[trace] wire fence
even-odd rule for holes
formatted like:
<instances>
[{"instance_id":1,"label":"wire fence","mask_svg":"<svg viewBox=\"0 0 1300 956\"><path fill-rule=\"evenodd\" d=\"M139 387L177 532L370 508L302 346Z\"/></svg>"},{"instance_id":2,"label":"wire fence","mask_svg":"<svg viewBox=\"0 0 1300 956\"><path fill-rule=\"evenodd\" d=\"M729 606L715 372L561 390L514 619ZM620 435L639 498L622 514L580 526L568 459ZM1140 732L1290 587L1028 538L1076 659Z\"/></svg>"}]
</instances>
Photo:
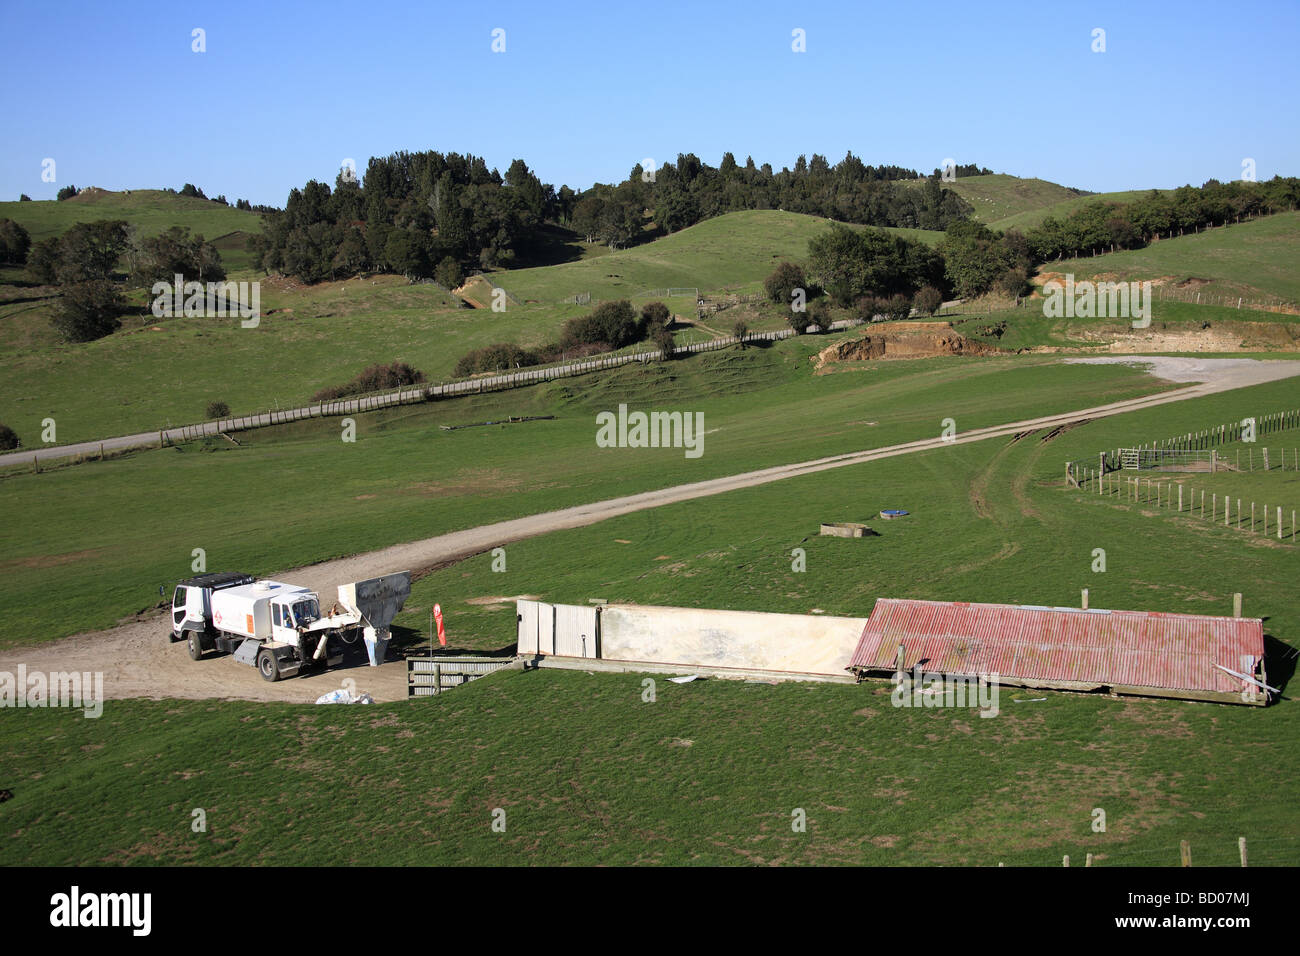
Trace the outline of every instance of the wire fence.
<instances>
[{"instance_id":1,"label":"wire fence","mask_svg":"<svg viewBox=\"0 0 1300 956\"><path fill-rule=\"evenodd\" d=\"M1195 487L1182 480L1164 480L1131 475L1121 472L1112 472L1096 476L1088 493L1116 499L1202 519L1211 524L1295 544L1297 540L1297 511L1293 506L1244 501L1241 497ZM1292 468L1296 468L1297 458L1293 449Z\"/></svg>"},{"instance_id":2,"label":"wire fence","mask_svg":"<svg viewBox=\"0 0 1300 956\"><path fill-rule=\"evenodd\" d=\"M667 297L688 296L699 297L699 289L696 287L669 287L662 289L656 289L644 290L635 294L633 298L654 297Z\"/></svg>"},{"instance_id":3,"label":"wire fence","mask_svg":"<svg viewBox=\"0 0 1300 956\"><path fill-rule=\"evenodd\" d=\"M1264 311L1277 311L1300 312L1300 307L1295 303L1281 298L1271 297L1264 299L1248 299L1242 296L1222 295L1191 289L1181 289L1162 286L1157 286L1152 289L1152 296L1159 301L1174 301L1191 304L1211 305L1239 309L1243 308Z\"/></svg>"},{"instance_id":4,"label":"wire fence","mask_svg":"<svg viewBox=\"0 0 1300 956\"><path fill-rule=\"evenodd\" d=\"M1181 840L1179 845L1149 849L1130 849L1123 845L1104 842L1100 836L1098 844L1092 851L1081 848L1060 858L1036 862L1030 865L1093 866L1165 866L1186 867L1201 866L1224 867L1273 866L1293 866L1300 862L1300 837L1288 832L1274 836L1219 836L1196 839Z\"/></svg>"},{"instance_id":5,"label":"wire fence","mask_svg":"<svg viewBox=\"0 0 1300 956\"><path fill-rule=\"evenodd\" d=\"M1113 471L1134 467L1133 452L1137 453L1136 462L1161 460L1151 452L1175 452L1168 460L1170 466L1181 456L1189 456L1193 452L1207 451L1229 444L1241 442L1253 443L1261 436L1289 430L1300 426L1300 409L1270 413L1187 433L1176 437L1156 440L1127 448L1116 448L1099 452L1094 456L1071 461L1066 464L1067 482L1080 488ZM1254 469L1254 454L1249 452L1250 468ZM1228 459L1220 457L1218 461L1226 465ZM1282 462L1280 455L1275 461Z\"/></svg>"}]
</instances>

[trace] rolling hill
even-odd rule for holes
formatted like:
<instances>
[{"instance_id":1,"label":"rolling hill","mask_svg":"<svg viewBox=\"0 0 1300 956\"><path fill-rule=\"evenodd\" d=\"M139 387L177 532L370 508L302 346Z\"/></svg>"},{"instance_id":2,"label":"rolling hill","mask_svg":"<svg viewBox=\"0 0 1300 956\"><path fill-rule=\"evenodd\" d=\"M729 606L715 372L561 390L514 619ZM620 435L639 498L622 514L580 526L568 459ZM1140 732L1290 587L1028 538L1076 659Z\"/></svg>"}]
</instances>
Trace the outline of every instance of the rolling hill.
<instances>
[{"instance_id":1,"label":"rolling hill","mask_svg":"<svg viewBox=\"0 0 1300 956\"><path fill-rule=\"evenodd\" d=\"M1143 248L1049 263L1039 270L1072 274L1078 279L1102 278L1114 281L1153 280L1168 288L1193 293L1202 292L1202 302L1211 297L1244 298L1248 300L1283 300L1292 304L1300 303L1300 212L1288 212L1155 242Z\"/></svg>"},{"instance_id":2,"label":"rolling hill","mask_svg":"<svg viewBox=\"0 0 1300 956\"><path fill-rule=\"evenodd\" d=\"M134 226L141 235L156 235L173 226L184 226L211 239L237 232L252 233L261 232L261 218L259 213L240 210L211 201L152 189L111 191L90 187L74 197L60 201L0 202L0 218L14 219L30 233L33 242L60 234L76 223L105 219L122 219Z\"/></svg>"},{"instance_id":3,"label":"rolling hill","mask_svg":"<svg viewBox=\"0 0 1300 956\"><path fill-rule=\"evenodd\" d=\"M0 420L31 434L31 424L50 414L58 418L60 442L201 420L207 402L225 400L236 415L301 404L322 387L344 383L370 364L403 360L435 380L449 378L458 359L468 351L501 341L532 348L556 340L565 320L589 312L589 306L561 303L576 293L589 292L593 300L637 298L638 293L674 286L696 288L709 295L725 290L756 291L779 259L803 259L810 238L827 228L826 219L776 211L752 211L720 216L643 246L558 265L493 273L491 278L513 297L504 313L462 308L436 284L410 284L399 276L380 276L303 286L286 279L262 279L260 327L250 330L229 319L130 317L117 333L94 342L70 345L58 341L49 327L50 290L17 289L0 303L0 347L8 352L0 376ZM694 319L694 299L688 296L665 299L676 312ZM915 230L891 231L934 242L941 234ZM765 325L749 317L751 329L781 326L779 315ZM683 340L706 333L687 328ZM143 307L147 296L139 290L134 299ZM183 374L178 371L178 356L185 358Z\"/></svg>"},{"instance_id":4,"label":"rolling hill","mask_svg":"<svg viewBox=\"0 0 1300 956\"><path fill-rule=\"evenodd\" d=\"M1022 178L1006 174L958 177L954 182L944 184L945 188L951 189L974 207L973 217L991 225L999 220L1027 213L1084 196L1083 191L1035 178ZM923 180L907 181L909 186L919 187Z\"/></svg>"},{"instance_id":5,"label":"rolling hill","mask_svg":"<svg viewBox=\"0 0 1300 956\"><path fill-rule=\"evenodd\" d=\"M1138 190L1081 195L1063 199L1046 205L1027 209L988 222L989 227L996 230L1005 231L1012 228L1023 231L1039 224L1050 216L1059 219L1064 218L1076 210L1090 203L1099 201L1124 203L1133 202L1148 194L1150 190ZM1157 192L1168 192L1168 190L1157 190Z\"/></svg>"}]
</instances>

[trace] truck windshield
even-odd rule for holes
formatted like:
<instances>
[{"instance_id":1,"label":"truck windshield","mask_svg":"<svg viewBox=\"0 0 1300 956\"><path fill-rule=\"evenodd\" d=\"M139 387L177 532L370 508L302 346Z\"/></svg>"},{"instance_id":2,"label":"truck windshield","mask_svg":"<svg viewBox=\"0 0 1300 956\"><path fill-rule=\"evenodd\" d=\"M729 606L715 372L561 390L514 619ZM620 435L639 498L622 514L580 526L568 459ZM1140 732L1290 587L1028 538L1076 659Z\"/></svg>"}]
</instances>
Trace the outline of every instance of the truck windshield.
<instances>
[{"instance_id":1,"label":"truck windshield","mask_svg":"<svg viewBox=\"0 0 1300 956\"><path fill-rule=\"evenodd\" d=\"M295 602L292 608L297 627L307 626L320 618L318 602L314 599Z\"/></svg>"}]
</instances>

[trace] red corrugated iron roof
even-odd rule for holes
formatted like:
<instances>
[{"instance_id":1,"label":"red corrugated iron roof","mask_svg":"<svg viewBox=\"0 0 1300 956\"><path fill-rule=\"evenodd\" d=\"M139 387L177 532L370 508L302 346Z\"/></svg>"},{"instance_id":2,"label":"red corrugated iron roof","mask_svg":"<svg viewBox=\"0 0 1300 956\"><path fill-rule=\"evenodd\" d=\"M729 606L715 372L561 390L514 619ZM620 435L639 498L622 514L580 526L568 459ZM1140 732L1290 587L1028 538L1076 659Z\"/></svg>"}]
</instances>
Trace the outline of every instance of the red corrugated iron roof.
<instances>
[{"instance_id":1,"label":"red corrugated iron roof","mask_svg":"<svg viewBox=\"0 0 1300 956\"><path fill-rule=\"evenodd\" d=\"M1246 683L1212 665L1216 664L1253 676L1264 651L1261 619L1218 617L1173 613L1097 610L891 599L877 599L848 669L895 670L899 644L904 646L904 670L911 671L919 662L926 671L954 674L996 674L1003 678L1134 686L1238 694Z\"/></svg>"}]
</instances>

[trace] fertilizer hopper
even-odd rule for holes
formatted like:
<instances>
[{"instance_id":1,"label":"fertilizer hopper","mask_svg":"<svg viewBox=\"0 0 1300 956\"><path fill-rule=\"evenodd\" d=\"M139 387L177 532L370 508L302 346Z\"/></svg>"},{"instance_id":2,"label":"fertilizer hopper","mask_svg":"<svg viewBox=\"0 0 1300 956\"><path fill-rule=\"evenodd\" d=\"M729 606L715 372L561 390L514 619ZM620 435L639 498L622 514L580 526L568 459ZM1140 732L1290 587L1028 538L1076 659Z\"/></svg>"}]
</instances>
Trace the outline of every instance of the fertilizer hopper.
<instances>
[{"instance_id":1,"label":"fertilizer hopper","mask_svg":"<svg viewBox=\"0 0 1300 956\"><path fill-rule=\"evenodd\" d=\"M351 613L359 617L364 626L363 633L371 667L382 663L391 636L389 627L393 619L403 606L411 591L411 576L409 571L398 572L367 580L338 586L339 603Z\"/></svg>"}]
</instances>

